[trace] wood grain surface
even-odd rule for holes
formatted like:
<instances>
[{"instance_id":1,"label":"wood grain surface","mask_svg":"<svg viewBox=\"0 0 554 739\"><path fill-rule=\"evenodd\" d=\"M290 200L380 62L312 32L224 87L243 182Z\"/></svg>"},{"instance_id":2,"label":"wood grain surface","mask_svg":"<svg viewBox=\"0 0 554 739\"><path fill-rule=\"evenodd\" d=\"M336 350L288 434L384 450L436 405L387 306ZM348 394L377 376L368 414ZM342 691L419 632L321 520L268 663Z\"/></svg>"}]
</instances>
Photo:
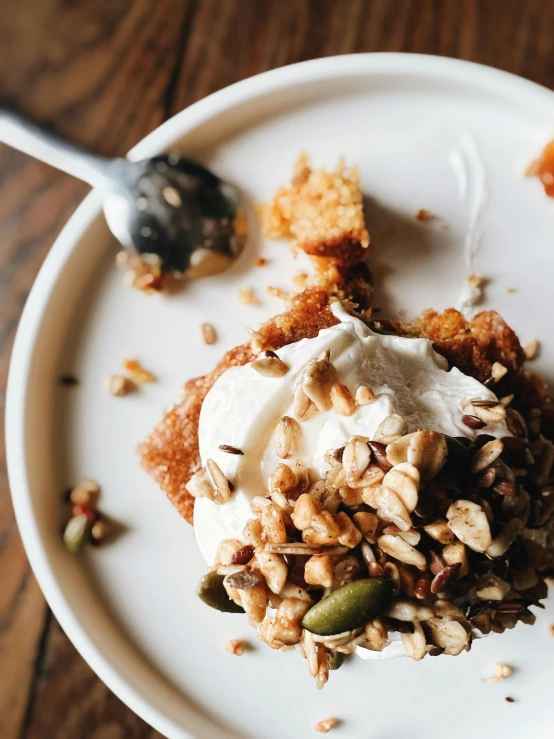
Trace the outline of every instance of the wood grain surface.
<instances>
[{"instance_id":1,"label":"wood grain surface","mask_svg":"<svg viewBox=\"0 0 554 739\"><path fill-rule=\"evenodd\" d=\"M208 94L238 80L275 67L317 57L355 52L400 51L452 56L492 65L554 88L554 0L22 0L4 1L0 13L0 94L39 119L50 122L63 133L107 156L123 153L166 118ZM50 613L27 562L14 519L6 474L4 440L0 438L0 738L5 739L108 739L160 737L112 695L79 656ZM26 297L45 256L65 221L86 193L85 185L0 145L0 403L4 403L9 358L16 328Z\"/></svg>"}]
</instances>

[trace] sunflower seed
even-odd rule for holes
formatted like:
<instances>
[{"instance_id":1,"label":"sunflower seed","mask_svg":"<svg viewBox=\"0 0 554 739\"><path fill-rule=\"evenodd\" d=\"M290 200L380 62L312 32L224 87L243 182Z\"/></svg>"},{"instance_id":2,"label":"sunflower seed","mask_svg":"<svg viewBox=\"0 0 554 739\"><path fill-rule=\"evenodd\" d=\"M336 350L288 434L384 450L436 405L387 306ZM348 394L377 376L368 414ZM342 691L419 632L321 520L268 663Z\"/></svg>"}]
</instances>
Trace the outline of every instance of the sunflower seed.
<instances>
[{"instance_id":1,"label":"sunflower seed","mask_svg":"<svg viewBox=\"0 0 554 739\"><path fill-rule=\"evenodd\" d=\"M275 450L278 457L282 459L286 459L297 453L300 445L300 439L301 431L298 422L294 419L288 416L284 416L279 421L275 430L274 437Z\"/></svg>"},{"instance_id":2,"label":"sunflower seed","mask_svg":"<svg viewBox=\"0 0 554 739\"><path fill-rule=\"evenodd\" d=\"M376 397L375 393L369 387L365 386L359 386L355 394L355 401L357 405L366 405L371 403L375 401Z\"/></svg>"},{"instance_id":3,"label":"sunflower seed","mask_svg":"<svg viewBox=\"0 0 554 739\"><path fill-rule=\"evenodd\" d=\"M471 466L471 471L473 474L480 472L491 465L501 455L504 448L503 443L500 439L495 439L488 442L476 452L473 458Z\"/></svg>"},{"instance_id":4,"label":"sunflower seed","mask_svg":"<svg viewBox=\"0 0 554 739\"><path fill-rule=\"evenodd\" d=\"M421 570L426 570L427 564L425 556L406 541L402 537L386 534L378 538L378 544L382 551L400 561L415 566Z\"/></svg>"},{"instance_id":5,"label":"sunflower seed","mask_svg":"<svg viewBox=\"0 0 554 739\"><path fill-rule=\"evenodd\" d=\"M539 347L539 342L535 339L531 339L523 346L523 350L526 356L527 360L531 360L537 357Z\"/></svg>"},{"instance_id":6,"label":"sunflower seed","mask_svg":"<svg viewBox=\"0 0 554 739\"><path fill-rule=\"evenodd\" d=\"M435 575L430 587L431 592L435 594L443 592L456 577L460 568L460 564L448 565Z\"/></svg>"},{"instance_id":7,"label":"sunflower seed","mask_svg":"<svg viewBox=\"0 0 554 739\"><path fill-rule=\"evenodd\" d=\"M331 386L330 393L330 400L339 415L347 417L352 415L356 409L356 405L355 401L347 387L344 385L339 383L335 383Z\"/></svg>"},{"instance_id":8,"label":"sunflower seed","mask_svg":"<svg viewBox=\"0 0 554 739\"><path fill-rule=\"evenodd\" d=\"M328 349L319 355L317 359L309 361L302 370L300 378L300 384L305 394L312 402L316 407L318 411L324 412L329 410L332 406L330 395L331 387L336 383L337 373L335 368L330 361L330 350Z\"/></svg>"},{"instance_id":9,"label":"sunflower seed","mask_svg":"<svg viewBox=\"0 0 554 739\"><path fill-rule=\"evenodd\" d=\"M408 429L406 420L398 414L391 414L383 420L374 433L374 440L386 445L390 444L406 434Z\"/></svg>"},{"instance_id":10,"label":"sunflower seed","mask_svg":"<svg viewBox=\"0 0 554 739\"><path fill-rule=\"evenodd\" d=\"M496 383L506 375L508 371L506 367L499 362L494 362L491 369L491 376L492 380Z\"/></svg>"}]
</instances>

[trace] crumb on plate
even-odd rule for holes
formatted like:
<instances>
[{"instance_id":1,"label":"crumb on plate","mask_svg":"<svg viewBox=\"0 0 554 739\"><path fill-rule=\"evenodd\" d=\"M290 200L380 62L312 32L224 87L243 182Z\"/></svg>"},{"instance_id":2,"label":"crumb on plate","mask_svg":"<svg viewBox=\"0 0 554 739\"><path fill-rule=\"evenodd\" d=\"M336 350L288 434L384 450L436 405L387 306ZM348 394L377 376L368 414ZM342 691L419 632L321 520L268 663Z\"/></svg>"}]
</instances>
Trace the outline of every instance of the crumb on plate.
<instances>
[{"instance_id":1,"label":"crumb on plate","mask_svg":"<svg viewBox=\"0 0 554 739\"><path fill-rule=\"evenodd\" d=\"M514 670L510 665L503 663L496 663L493 667L493 671L492 675L488 677L483 679L483 682L494 683L499 682L508 678L513 674Z\"/></svg>"},{"instance_id":2,"label":"crumb on plate","mask_svg":"<svg viewBox=\"0 0 554 739\"><path fill-rule=\"evenodd\" d=\"M435 216L429 211L424 209L420 209L415 216L416 220L423 222L432 220Z\"/></svg>"},{"instance_id":3,"label":"crumb on plate","mask_svg":"<svg viewBox=\"0 0 554 739\"><path fill-rule=\"evenodd\" d=\"M154 375L143 367L137 359L123 359L123 366L129 375L131 380L137 384L142 384L155 382L156 380Z\"/></svg>"},{"instance_id":4,"label":"crumb on plate","mask_svg":"<svg viewBox=\"0 0 554 739\"><path fill-rule=\"evenodd\" d=\"M209 345L214 344L217 340L217 334L215 328L209 323L202 323L201 326L202 337L205 344Z\"/></svg>"},{"instance_id":5,"label":"crumb on plate","mask_svg":"<svg viewBox=\"0 0 554 739\"><path fill-rule=\"evenodd\" d=\"M115 397L121 397L129 394L135 389L135 385L131 379L122 375L115 374L107 377L105 383L105 388L109 394Z\"/></svg>"},{"instance_id":6,"label":"crumb on plate","mask_svg":"<svg viewBox=\"0 0 554 739\"><path fill-rule=\"evenodd\" d=\"M245 286L238 289L238 297L240 302L245 305L260 305L259 301L255 294L254 289L251 287Z\"/></svg>"},{"instance_id":7,"label":"crumb on plate","mask_svg":"<svg viewBox=\"0 0 554 739\"><path fill-rule=\"evenodd\" d=\"M321 733L327 733L331 730L339 725L339 719L333 717L329 717L314 724L314 729Z\"/></svg>"},{"instance_id":8,"label":"crumb on plate","mask_svg":"<svg viewBox=\"0 0 554 739\"><path fill-rule=\"evenodd\" d=\"M226 650L231 654L237 656L241 656L245 653L246 645L244 641L235 639L230 639L226 644Z\"/></svg>"}]
</instances>

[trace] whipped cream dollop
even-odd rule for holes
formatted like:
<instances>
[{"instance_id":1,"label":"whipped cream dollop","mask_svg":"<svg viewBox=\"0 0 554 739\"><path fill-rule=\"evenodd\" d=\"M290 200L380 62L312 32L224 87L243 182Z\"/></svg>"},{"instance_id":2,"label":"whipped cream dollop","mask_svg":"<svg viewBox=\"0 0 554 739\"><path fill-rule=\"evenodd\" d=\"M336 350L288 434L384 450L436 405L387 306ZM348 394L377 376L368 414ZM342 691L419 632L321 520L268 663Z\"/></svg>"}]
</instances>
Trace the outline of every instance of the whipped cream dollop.
<instances>
[{"instance_id":1,"label":"whipped cream dollop","mask_svg":"<svg viewBox=\"0 0 554 739\"><path fill-rule=\"evenodd\" d=\"M229 369L217 380L203 402L199 425L199 446L202 465L209 459L215 460L227 478L233 482L235 490L231 501L221 506L203 497L195 501L194 528L199 548L207 563L212 567L221 540L231 538L242 539L242 529L252 516L250 505L252 497L266 493L268 477L282 460L276 455L272 438L276 425L284 415L293 416L293 387L305 364L328 349L339 379L353 394L361 384L370 387L376 395L375 402L358 407L351 416L341 416L333 407L329 412L319 413L301 423L301 445L297 457L310 467L315 478L323 478L329 467L325 460L326 451L341 447L353 434L372 438L381 421L394 412L406 418L409 433L420 428L435 430L451 436L475 437L476 433L462 423L462 404L473 398L496 399L495 395L481 383L454 368L449 370L446 359L435 352L430 340L375 334L362 321L350 315L337 301L331 309L341 323L322 331L315 337L284 346L276 353L291 368L283 377L265 377L248 365ZM503 420L495 427L487 427L487 433L497 436L509 435ZM242 456L225 453L218 448L223 444L234 446L243 452ZM388 653L368 653L377 656L391 656L400 649L393 649Z\"/></svg>"}]
</instances>

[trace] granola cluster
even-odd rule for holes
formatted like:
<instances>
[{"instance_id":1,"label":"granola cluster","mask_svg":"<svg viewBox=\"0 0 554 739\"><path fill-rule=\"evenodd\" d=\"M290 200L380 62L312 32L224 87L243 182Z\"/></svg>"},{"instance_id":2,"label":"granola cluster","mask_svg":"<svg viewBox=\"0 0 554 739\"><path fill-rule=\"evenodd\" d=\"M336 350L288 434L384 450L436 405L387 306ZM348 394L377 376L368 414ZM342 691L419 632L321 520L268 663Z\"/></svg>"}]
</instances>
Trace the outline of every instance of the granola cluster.
<instances>
[{"instance_id":1,"label":"granola cluster","mask_svg":"<svg viewBox=\"0 0 554 739\"><path fill-rule=\"evenodd\" d=\"M359 647L381 652L392 638L400 638L408 655L416 660L441 654L456 655L470 648L473 638L514 627L519 620L532 625L535 617L528 607L538 606L548 590L540 569L541 549L550 546L548 525L554 511L554 487L551 483L554 447L504 401L470 398L459 411L467 428L483 431L473 440L422 429L410 432L404 418L395 414L384 419L371 439L354 435L340 448L327 452L328 472L319 480L297 455L301 447L302 421L335 408L340 415L350 416L358 405L374 402L375 396L370 387L350 390L341 384L328 350L304 366L294 392L294 418L284 416L275 427L273 443L282 461L267 480L267 486L251 503L252 515L239 539L222 540L210 579L210 589L218 577L227 603L246 612L260 639L276 650L295 646L305 657L318 688L327 682L329 670L340 666L343 656ZM192 477L187 490L196 497L204 496L222 505L232 498L233 485L212 459ZM499 439L486 433L487 426L497 426L505 421L511 434ZM269 363L276 376L283 371L275 354ZM242 455L239 449L223 444L220 450Z\"/></svg>"}]
</instances>

